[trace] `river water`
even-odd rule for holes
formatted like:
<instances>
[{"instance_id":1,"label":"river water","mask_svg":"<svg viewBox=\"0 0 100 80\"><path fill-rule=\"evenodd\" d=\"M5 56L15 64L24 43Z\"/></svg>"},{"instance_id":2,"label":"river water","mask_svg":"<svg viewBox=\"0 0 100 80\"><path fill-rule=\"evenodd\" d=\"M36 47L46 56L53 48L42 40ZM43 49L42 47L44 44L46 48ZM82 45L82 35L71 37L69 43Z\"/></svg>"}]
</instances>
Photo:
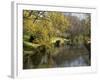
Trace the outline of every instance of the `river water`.
<instances>
[{"instance_id":1,"label":"river water","mask_svg":"<svg viewBox=\"0 0 100 80\"><path fill-rule=\"evenodd\" d=\"M86 66L90 66L91 64L91 59L90 54L91 54L89 50L88 52L88 49L83 45L74 46L70 46L66 45L68 46L63 46L56 48L54 52L53 52L51 56L50 55L48 59L48 55L46 55L41 58L41 54L39 58L39 55L36 55L34 58L34 54L32 58L34 59L31 60L30 56L28 60L27 58L27 62L28 63L24 64L24 69L28 69L41 68L50 68L65 67L75 67ZM39 63L39 65L36 65L37 61L34 65L32 62L32 61L35 62L37 60ZM34 67L35 66L37 67Z\"/></svg>"},{"instance_id":2,"label":"river water","mask_svg":"<svg viewBox=\"0 0 100 80\"><path fill-rule=\"evenodd\" d=\"M54 61L56 65L54 66L57 67L73 67L86 66L90 66L91 65L90 56L89 58L90 54L89 52L84 45L83 45L79 47L74 46L76 47L63 47L58 49L58 54L54 57Z\"/></svg>"},{"instance_id":3,"label":"river water","mask_svg":"<svg viewBox=\"0 0 100 80\"><path fill-rule=\"evenodd\" d=\"M75 67L80 66L88 66L88 64L87 64L82 56L79 57L70 61L68 60L65 61L60 64L57 65L57 67L72 67L77 66Z\"/></svg>"}]
</instances>

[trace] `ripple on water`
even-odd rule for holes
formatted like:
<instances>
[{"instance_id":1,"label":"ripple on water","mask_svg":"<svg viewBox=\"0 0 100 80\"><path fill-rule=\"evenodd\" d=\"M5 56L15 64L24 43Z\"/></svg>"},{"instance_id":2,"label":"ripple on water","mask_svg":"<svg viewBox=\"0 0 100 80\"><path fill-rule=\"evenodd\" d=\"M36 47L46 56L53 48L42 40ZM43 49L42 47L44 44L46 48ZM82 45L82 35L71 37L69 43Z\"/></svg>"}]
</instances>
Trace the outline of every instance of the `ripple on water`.
<instances>
[{"instance_id":1,"label":"ripple on water","mask_svg":"<svg viewBox=\"0 0 100 80\"><path fill-rule=\"evenodd\" d=\"M78 57L78 58L71 60L67 60L62 63L62 64L56 66L61 67L69 67L82 66L88 66L83 57L81 56Z\"/></svg>"}]
</instances>

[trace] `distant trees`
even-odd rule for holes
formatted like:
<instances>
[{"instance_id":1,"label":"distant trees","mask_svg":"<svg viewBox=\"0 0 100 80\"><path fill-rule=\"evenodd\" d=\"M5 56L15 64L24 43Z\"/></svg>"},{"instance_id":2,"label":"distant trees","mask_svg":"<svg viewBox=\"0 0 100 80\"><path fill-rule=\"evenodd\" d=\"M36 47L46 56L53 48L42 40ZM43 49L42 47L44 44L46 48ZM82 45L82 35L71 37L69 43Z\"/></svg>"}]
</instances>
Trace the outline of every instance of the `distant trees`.
<instances>
[{"instance_id":1,"label":"distant trees","mask_svg":"<svg viewBox=\"0 0 100 80\"><path fill-rule=\"evenodd\" d=\"M81 21L81 26L83 27L83 31L84 41L88 42L89 40L90 42L91 37L90 39L91 35L91 27L90 29L91 25L91 19L90 14L86 14L86 18L85 19Z\"/></svg>"}]
</instances>

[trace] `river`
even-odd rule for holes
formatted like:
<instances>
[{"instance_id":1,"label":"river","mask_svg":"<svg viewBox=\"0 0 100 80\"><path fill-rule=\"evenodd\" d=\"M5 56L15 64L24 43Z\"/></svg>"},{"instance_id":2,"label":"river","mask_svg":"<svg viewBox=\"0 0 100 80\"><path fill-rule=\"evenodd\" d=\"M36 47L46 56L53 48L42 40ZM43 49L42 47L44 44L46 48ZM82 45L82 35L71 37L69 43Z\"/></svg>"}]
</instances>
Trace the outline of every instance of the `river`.
<instances>
[{"instance_id":1,"label":"river","mask_svg":"<svg viewBox=\"0 0 100 80\"><path fill-rule=\"evenodd\" d=\"M75 47L77 46L70 47L66 46L68 47L63 47L59 48L57 54L53 59L56 65L54 66L57 67L73 67L86 66L90 66L91 65L90 56L89 58L90 54L89 56L90 53L89 52L84 45L80 45L82 46L79 46Z\"/></svg>"}]
</instances>

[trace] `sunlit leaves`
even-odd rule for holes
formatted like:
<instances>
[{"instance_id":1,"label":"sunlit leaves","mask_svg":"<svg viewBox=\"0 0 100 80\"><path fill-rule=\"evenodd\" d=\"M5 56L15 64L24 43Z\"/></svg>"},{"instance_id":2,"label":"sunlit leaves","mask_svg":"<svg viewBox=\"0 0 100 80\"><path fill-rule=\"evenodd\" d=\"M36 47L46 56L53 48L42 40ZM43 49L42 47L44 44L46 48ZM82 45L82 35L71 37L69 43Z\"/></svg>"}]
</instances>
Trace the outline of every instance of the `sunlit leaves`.
<instances>
[{"instance_id":1,"label":"sunlit leaves","mask_svg":"<svg viewBox=\"0 0 100 80\"><path fill-rule=\"evenodd\" d=\"M73 40L74 38L79 40L82 41L82 38L86 37L90 38L90 25L91 27L90 23L91 21L90 16L89 14L85 14L85 17L87 18L82 19L78 19L80 18L76 16L72 16L70 12L69 14L71 15L66 15L66 13L61 12L49 11L51 12L43 11L27 10L23 10L23 29L24 35L29 35L27 36L33 35L35 38L34 42L37 43L41 44L42 43L49 43L52 38L57 37L67 38L68 37Z\"/></svg>"},{"instance_id":2,"label":"sunlit leaves","mask_svg":"<svg viewBox=\"0 0 100 80\"><path fill-rule=\"evenodd\" d=\"M53 27L59 31L64 32L67 28L69 26L69 22L67 16L66 17L63 13L59 12L50 12L48 13L51 21L52 21Z\"/></svg>"}]
</instances>

